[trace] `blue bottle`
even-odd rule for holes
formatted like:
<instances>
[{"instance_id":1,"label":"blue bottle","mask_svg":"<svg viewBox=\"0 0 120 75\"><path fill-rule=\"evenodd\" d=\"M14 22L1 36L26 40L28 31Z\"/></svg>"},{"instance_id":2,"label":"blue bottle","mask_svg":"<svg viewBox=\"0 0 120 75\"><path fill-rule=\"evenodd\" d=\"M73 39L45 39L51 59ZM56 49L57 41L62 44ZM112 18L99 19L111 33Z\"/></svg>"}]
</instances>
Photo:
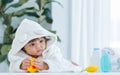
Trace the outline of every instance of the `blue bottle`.
<instances>
[{"instance_id":1,"label":"blue bottle","mask_svg":"<svg viewBox=\"0 0 120 75\"><path fill-rule=\"evenodd\" d=\"M103 49L101 59L100 64L102 73L103 72L109 72L111 69L111 64L109 55L108 50L109 49Z\"/></svg>"}]
</instances>

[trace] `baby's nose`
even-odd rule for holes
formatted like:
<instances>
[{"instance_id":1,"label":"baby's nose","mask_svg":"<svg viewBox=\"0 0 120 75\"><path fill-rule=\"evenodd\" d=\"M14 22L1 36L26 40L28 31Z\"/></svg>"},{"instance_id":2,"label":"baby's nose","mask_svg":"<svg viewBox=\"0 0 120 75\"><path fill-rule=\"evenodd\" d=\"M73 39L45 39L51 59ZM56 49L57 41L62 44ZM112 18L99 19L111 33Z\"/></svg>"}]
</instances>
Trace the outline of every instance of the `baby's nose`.
<instances>
[{"instance_id":1,"label":"baby's nose","mask_svg":"<svg viewBox=\"0 0 120 75\"><path fill-rule=\"evenodd\" d=\"M41 45L37 45L36 48L38 49L42 49L42 46Z\"/></svg>"}]
</instances>

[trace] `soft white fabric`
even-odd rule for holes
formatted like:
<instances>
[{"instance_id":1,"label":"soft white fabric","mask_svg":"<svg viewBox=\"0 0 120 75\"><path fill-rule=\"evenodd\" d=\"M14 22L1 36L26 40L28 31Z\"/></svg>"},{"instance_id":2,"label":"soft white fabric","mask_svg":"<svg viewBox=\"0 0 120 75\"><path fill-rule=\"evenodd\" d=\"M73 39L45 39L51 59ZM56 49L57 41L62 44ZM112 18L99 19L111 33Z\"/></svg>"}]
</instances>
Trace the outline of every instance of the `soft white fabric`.
<instances>
[{"instance_id":1,"label":"soft white fabric","mask_svg":"<svg viewBox=\"0 0 120 75\"><path fill-rule=\"evenodd\" d=\"M81 68L74 65L69 61L64 58L61 53L60 50L55 44L57 40L57 39L56 35L46 30L37 23L31 20L25 19L24 19L19 26L16 32L15 37L12 44L12 47L9 53L8 54L8 58L10 62L10 66L9 68L10 72L25 72L25 71L20 69L20 65L23 60L27 57L31 57L29 56L20 49L23 48L25 44L27 44L30 40L40 37L44 37L51 39L47 41L47 47L45 51L44 49L43 55L42 53L43 57L42 60L48 64L49 68L48 70L41 71L44 72L72 72L70 71L77 72L77 71L80 72L81 70ZM39 56L38 59L40 58L41 59Z\"/></svg>"}]
</instances>

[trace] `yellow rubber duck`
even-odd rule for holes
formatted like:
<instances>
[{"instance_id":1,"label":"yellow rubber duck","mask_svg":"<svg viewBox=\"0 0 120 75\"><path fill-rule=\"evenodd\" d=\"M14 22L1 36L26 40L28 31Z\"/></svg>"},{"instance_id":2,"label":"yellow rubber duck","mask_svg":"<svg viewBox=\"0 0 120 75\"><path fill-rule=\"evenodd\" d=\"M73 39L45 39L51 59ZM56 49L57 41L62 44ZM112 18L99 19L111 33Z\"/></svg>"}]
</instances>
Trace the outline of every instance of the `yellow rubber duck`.
<instances>
[{"instance_id":1,"label":"yellow rubber duck","mask_svg":"<svg viewBox=\"0 0 120 75\"><path fill-rule=\"evenodd\" d=\"M85 71L90 72L97 72L99 68L97 65L91 65L87 67L86 66Z\"/></svg>"},{"instance_id":2,"label":"yellow rubber duck","mask_svg":"<svg viewBox=\"0 0 120 75\"><path fill-rule=\"evenodd\" d=\"M39 71L37 67L35 66L33 62L35 59L36 58L31 58L30 61L30 67L27 68L27 72L34 73L34 72L38 72Z\"/></svg>"}]
</instances>

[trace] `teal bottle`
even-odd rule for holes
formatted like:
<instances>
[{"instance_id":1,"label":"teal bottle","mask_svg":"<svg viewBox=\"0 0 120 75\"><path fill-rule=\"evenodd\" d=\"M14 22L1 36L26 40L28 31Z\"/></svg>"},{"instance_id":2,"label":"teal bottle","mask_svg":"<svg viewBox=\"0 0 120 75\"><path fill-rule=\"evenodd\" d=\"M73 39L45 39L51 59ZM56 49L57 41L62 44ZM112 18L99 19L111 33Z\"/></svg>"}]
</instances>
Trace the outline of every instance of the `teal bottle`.
<instances>
[{"instance_id":1,"label":"teal bottle","mask_svg":"<svg viewBox=\"0 0 120 75\"><path fill-rule=\"evenodd\" d=\"M103 72L109 72L111 70L111 66L110 57L108 51L108 49L103 49L101 59L100 64L102 73Z\"/></svg>"}]
</instances>

